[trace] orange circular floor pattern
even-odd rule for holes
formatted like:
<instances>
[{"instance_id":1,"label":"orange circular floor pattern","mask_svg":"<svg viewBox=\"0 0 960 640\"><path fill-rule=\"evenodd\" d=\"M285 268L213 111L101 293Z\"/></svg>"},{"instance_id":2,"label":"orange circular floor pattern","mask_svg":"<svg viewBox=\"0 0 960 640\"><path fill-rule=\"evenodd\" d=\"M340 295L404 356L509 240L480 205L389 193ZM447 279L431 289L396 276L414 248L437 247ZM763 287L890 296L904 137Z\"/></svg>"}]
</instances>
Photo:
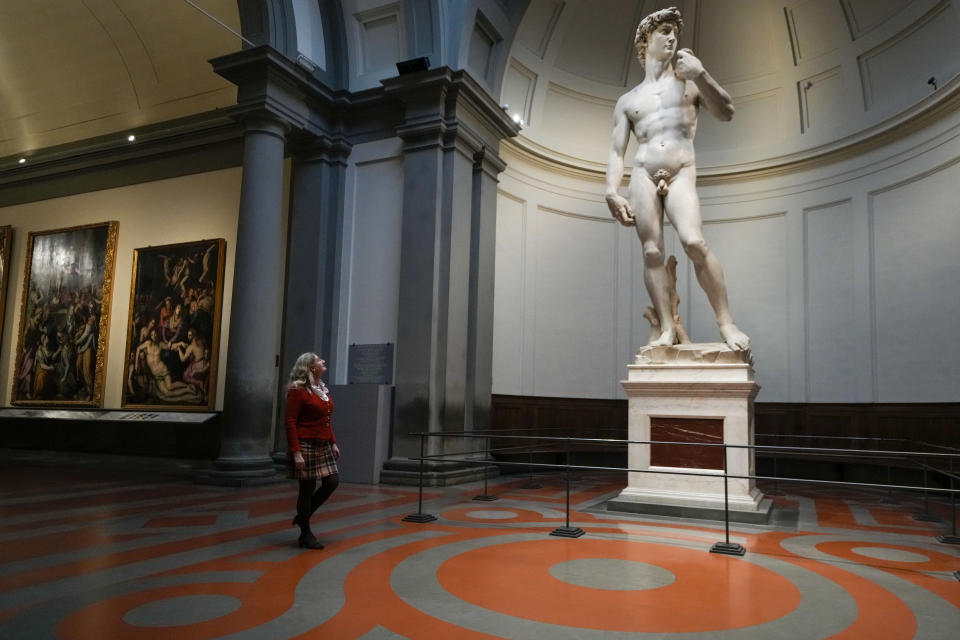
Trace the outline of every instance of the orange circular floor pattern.
<instances>
[{"instance_id":1,"label":"orange circular floor pattern","mask_svg":"<svg viewBox=\"0 0 960 640\"><path fill-rule=\"evenodd\" d=\"M622 540L574 540L528 541L489 546L465 552L444 562L437 575L440 584L453 595L481 607L525 619L552 624L610 631L647 632L697 632L733 629L762 624L781 618L795 609L801 602L801 592L788 580L767 569L739 558L707 554L703 551L659 544L624 544ZM658 588L628 591L590 588L567 583L551 576L550 567L572 560L593 559L619 559L650 564L672 573L676 578L672 584ZM702 598L689 598L691 593L703 594ZM709 597L721 598L721 602L710 602Z\"/></svg>"}]
</instances>

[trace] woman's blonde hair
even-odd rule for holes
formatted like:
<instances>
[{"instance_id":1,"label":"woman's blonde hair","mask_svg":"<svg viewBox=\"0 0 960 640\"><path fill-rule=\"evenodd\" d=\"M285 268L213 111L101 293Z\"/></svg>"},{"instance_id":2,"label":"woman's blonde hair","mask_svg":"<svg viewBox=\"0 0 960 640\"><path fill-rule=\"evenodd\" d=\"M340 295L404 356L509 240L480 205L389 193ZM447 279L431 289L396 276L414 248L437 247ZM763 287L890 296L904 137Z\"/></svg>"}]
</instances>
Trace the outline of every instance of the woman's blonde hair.
<instances>
[{"instance_id":1,"label":"woman's blonde hair","mask_svg":"<svg viewBox=\"0 0 960 640\"><path fill-rule=\"evenodd\" d=\"M307 352L300 355L295 362L291 370L288 382L287 389L298 388L305 388L312 393L312 389L319 383L315 379L310 369L314 362L319 359L318 355L312 352Z\"/></svg>"}]
</instances>

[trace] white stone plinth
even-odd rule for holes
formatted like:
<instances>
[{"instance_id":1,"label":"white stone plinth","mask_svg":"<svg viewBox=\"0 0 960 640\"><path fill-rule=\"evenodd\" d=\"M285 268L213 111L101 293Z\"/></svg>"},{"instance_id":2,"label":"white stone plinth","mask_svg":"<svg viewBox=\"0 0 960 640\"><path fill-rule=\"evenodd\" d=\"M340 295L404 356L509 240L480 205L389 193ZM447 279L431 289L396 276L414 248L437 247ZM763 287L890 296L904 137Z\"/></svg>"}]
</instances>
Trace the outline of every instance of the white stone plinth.
<instances>
[{"instance_id":1,"label":"white stone plinth","mask_svg":"<svg viewBox=\"0 0 960 640\"><path fill-rule=\"evenodd\" d=\"M638 352L635 364L628 365L628 378L621 383L628 397L629 440L647 442L651 441L651 418L683 419L688 418L723 420L723 443L731 445L748 445L754 442L754 422L753 401L759 388L754 381L752 362L749 352L735 352L722 343L677 345L672 347L644 347ZM630 444L628 450L628 464L630 469L628 487L607 503L607 509L695 517L723 517L724 501L723 471L715 469L651 466L651 448L649 444ZM766 521L771 506L751 479L730 477L726 483L732 521ZM726 455L727 472L732 475L754 475L754 450L741 448L727 448ZM672 471L699 475L660 474L649 471Z\"/></svg>"}]
</instances>

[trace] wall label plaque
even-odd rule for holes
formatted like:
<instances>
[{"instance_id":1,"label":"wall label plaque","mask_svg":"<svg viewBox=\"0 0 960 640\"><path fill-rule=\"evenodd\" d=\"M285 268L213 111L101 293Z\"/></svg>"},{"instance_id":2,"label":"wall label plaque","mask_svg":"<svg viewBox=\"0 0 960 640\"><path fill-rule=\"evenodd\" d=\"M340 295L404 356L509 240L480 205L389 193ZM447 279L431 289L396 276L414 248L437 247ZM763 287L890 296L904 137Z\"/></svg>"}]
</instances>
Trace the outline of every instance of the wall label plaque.
<instances>
[{"instance_id":1,"label":"wall label plaque","mask_svg":"<svg viewBox=\"0 0 960 640\"><path fill-rule=\"evenodd\" d=\"M348 368L348 384L392 384L393 374L394 344L390 343L373 343L371 344L353 344L349 345Z\"/></svg>"}]
</instances>

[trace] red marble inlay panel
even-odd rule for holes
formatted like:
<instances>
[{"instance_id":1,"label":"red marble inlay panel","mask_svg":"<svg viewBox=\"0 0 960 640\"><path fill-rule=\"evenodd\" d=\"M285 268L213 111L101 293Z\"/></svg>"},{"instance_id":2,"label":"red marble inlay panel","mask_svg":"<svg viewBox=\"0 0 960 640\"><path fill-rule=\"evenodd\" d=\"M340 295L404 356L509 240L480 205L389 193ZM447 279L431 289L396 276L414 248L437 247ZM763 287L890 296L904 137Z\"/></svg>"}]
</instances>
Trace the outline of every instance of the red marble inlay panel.
<instances>
[{"instance_id":1,"label":"red marble inlay panel","mask_svg":"<svg viewBox=\"0 0 960 640\"><path fill-rule=\"evenodd\" d=\"M723 419L689 418L651 418L651 441L655 442L688 443L708 443L719 444L723 443ZM651 449L651 466L658 466L724 470L724 448L713 446L707 447L682 444L652 444Z\"/></svg>"}]
</instances>

